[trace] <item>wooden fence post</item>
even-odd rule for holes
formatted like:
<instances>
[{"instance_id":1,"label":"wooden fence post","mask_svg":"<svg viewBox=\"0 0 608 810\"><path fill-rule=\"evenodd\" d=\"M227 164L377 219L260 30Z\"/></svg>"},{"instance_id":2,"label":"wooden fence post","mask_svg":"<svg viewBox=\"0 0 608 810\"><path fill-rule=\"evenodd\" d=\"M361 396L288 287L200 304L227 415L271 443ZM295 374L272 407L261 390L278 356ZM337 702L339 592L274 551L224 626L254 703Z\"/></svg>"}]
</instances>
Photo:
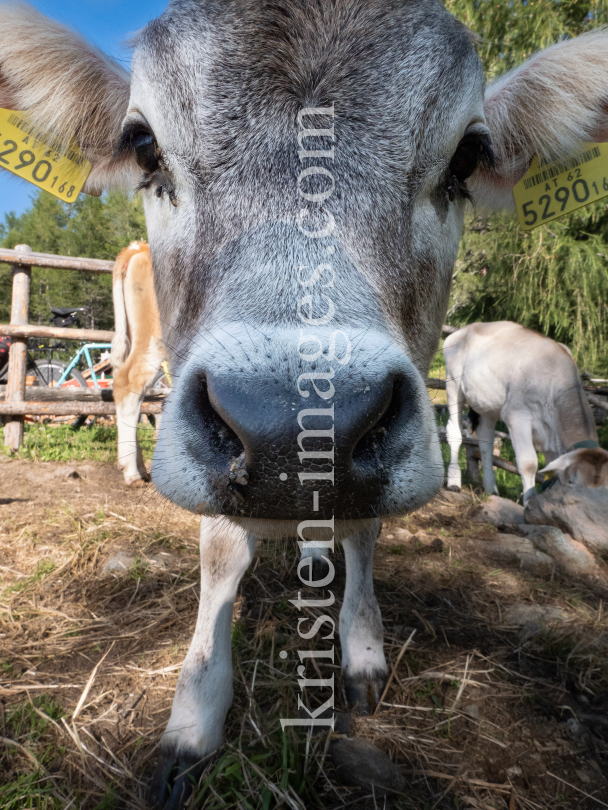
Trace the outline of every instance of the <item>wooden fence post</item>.
<instances>
[{"instance_id":1,"label":"wooden fence post","mask_svg":"<svg viewBox=\"0 0 608 810\"><path fill-rule=\"evenodd\" d=\"M23 401L25 397L25 391L27 356L27 338L14 338L10 348L6 401ZM16 264L12 269L13 281L11 316L10 324L22 326L28 323L30 292L31 268ZM4 444L14 452L18 451L23 438L24 416L10 416L6 418L4 429ZM17 245L14 250L27 254L32 252L31 246L23 245Z\"/></svg>"}]
</instances>

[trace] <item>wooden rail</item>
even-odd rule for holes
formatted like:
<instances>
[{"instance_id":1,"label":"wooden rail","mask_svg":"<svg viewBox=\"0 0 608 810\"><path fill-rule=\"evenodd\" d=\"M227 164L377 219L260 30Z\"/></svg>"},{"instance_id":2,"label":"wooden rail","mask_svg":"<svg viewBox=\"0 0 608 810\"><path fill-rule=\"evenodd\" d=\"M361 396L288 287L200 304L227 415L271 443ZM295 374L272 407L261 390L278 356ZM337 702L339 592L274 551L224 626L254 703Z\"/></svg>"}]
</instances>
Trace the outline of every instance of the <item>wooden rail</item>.
<instances>
[{"instance_id":1,"label":"wooden rail","mask_svg":"<svg viewBox=\"0 0 608 810\"><path fill-rule=\"evenodd\" d=\"M34 402L26 398L27 339L31 337L52 338L63 340L83 340L93 342L111 342L115 333L108 330L75 329L28 325L31 267L48 267L83 272L109 274L113 272L113 262L86 258L61 256L33 252L28 245L18 245L14 250L0 249L0 262L12 263L13 286L10 325L0 325L0 335L9 335L12 339L9 356L8 375L5 401L0 403L0 415L4 417L4 444L14 452L18 451L23 439L24 415L68 415L75 414L107 415L116 413L115 403L103 401L77 401L74 391L69 393L70 398L67 402L62 397L49 402ZM143 404L142 413L156 414L161 412L161 406L157 401Z\"/></svg>"},{"instance_id":2,"label":"wooden rail","mask_svg":"<svg viewBox=\"0 0 608 810\"><path fill-rule=\"evenodd\" d=\"M601 400L600 398L591 394L587 394L587 397L591 405L594 405L608 412L608 401Z\"/></svg>"},{"instance_id":3,"label":"wooden rail","mask_svg":"<svg viewBox=\"0 0 608 810\"><path fill-rule=\"evenodd\" d=\"M80 340L92 342L111 342L115 335L115 331L72 328L50 327L38 325L17 326L0 324L0 334L16 338L28 338L32 337L51 338L75 340Z\"/></svg>"},{"instance_id":4,"label":"wooden rail","mask_svg":"<svg viewBox=\"0 0 608 810\"><path fill-rule=\"evenodd\" d=\"M56 388L35 385L26 387L25 396L25 402L71 402L75 401L86 402L114 402L113 392L112 388L83 388L75 386ZM166 396L165 392L155 392L144 397L144 402L162 404ZM0 394L0 403L5 400L4 394Z\"/></svg>"},{"instance_id":5,"label":"wooden rail","mask_svg":"<svg viewBox=\"0 0 608 810\"><path fill-rule=\"evenodd\" d=\"M56 415L115 415L117 406L112 402L93 401L43 402L22 401L8 402L0 402L0 415L18 417L23 419L23 415L43 415L47 416ZM141 408L141 414L162 414L162 404L144 403Z\"/></svg>"},{"instance_id":6,"label":"wooden rail","mask_svg":"<svg viewBox=\"0 0 608 810\"><path fill-rule=\"evenodd\" d=\"M18 264L25 267L44 267L94 273L109 274L113 273L114 262L87 258L59 256L53 254L35 253L27 246L17 246L14 250L0 249L0 263ZM21 249L28 247L27 252Z\"/></svg>"}]
</instances>

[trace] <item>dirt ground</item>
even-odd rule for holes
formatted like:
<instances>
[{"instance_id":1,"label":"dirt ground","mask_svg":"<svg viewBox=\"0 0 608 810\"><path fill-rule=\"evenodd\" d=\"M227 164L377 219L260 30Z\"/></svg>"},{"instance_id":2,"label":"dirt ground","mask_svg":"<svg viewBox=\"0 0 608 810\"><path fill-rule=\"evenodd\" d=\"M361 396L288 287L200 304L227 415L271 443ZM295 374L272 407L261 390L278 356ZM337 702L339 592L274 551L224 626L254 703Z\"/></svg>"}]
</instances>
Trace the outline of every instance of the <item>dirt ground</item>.
<instances>
[{"instance_id":1,"label":"dirt ground","mask_svg":"<svg viewBox=\"0 0 608 810\"><path fill-rule=\"evenodd\" d=\"M227 721L225 748L208 765L200 785L196 807L286 808L343 807L547 809L608 807L608 617L600 598L575 581L522 571L514 564L493 562L490 552L495 529L472 521L478 499L445 493L409 518L386 524L378 543L374 570L377 595L383 615L387 661L394 673L380 713L353 721L356 734L376 743L401 767L409 785L403 792L382 799L341 784L326 754L330 738L280 733L279 718L296 716L297 610L287 602L302 588L296 574L297 546L291 541L264 543L241 585L234 618L235 701ZM178 673L194 628L198 604L197 518L162 500L153 488L127 490L117 469L98 463L70 465L10 460L0 466L0 808L76 808L103 810L146 807L145 789L170 708ZM556 609L539 621L512 618L534 606ZM335 594L342 594L345 568L337 550ZM347 711L336 661L336 710ZM120 553L125 568L103 574L104 566ZM282 650L294 651L285 662L277 654Z\"/></svg>"}]
</instances>

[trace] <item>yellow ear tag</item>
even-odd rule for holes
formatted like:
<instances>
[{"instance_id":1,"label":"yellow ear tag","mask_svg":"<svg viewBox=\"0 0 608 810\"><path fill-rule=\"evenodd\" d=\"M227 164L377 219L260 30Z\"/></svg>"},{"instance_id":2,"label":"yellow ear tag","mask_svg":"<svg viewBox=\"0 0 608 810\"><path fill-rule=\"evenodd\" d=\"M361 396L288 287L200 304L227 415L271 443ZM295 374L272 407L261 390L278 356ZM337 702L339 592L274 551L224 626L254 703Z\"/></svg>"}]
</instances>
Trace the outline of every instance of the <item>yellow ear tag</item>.
<instances>
[{"instance_id":1,"label":"yellow ear tag","mask_svg":"<svg viewBox=\"0 0 608 810\"><path fill-rule=\"evenodd\" d=\"M527 174L514 186L513 193L521 228L527 231L559 218L608 195L608 143L591 143L584 145L580 153L562 161L550 163L544 161L541 165L537 156L533 159Z\"/></svg>"},{"instance_id":2,"label":"yellow ear tag","mask_svg":"<svg viewBox=\"0 0 608 810\"><path fill-rule=\"evenodd\" d=\"M82 154L76 144L62 150L50 146L36 136L36 128L28 119L25 113L0 108L0 167L8 170L25 180L46 191L63 201L69 203L74 203L91 170L91 164Z\"/></svg>"}]
</instances>

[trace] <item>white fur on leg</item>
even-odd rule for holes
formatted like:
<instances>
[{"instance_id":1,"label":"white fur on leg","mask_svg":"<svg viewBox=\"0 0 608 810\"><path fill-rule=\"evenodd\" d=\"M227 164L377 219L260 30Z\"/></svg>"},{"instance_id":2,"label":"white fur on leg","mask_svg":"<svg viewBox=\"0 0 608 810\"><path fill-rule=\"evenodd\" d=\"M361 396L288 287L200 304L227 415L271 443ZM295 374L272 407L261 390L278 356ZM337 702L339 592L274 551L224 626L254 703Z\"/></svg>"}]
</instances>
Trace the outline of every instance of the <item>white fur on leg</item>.
<instances>
[{"instance_id":1,"label":"white fur on leg","mask_svg":"<svg viewBox=\"0 0 608 810\"><path fill-rule=\"evenodd\" d=\"M176 752L185 751L199 754L202 758L216 749L221 743L225 718L232 701L231 625L234 600L239 582L253 558L256 542L255 537L221 518L202 518L200 543L201 559L201 596L196 627L190 648L184 662L178 682L169 722L162 743Z\"/></svg>"},{"instance_id":2,"label":"white fur on leg","mask_svg":"<svg viewBox=\"0 0 608 810\"><path fill-rule=\"evenodd\" d=\"M536 494L535 483L535 478L538 467L538 460L532 437L532 423L528 414L512 414L508 424L510 436L515 454L517 467L522 477L523 485L523 501L524 505Z\"/></svg>"},{"instance_id":3,"label":"white fur on leg","mask_svg":"<svg viewBox=\"0 0 608 810\"><path fill-rule=\"evenodd\" d=\"M143 460L142 452L137 440L137 426L139 419L143 397L143 393L129 393L116 407L116 419L118 435L118 467L123 470L126 483L130 484L139 480L146 475L146 469Z\"/></svg>"},{"instance_id":4,"label":"white fur on leg","mask_svg":"<svg viewBox=\"0 0 608 810\"><path fill-rule=\"evenodd\" d=\"M383 630L380 610L373 590L373 557L375 544L379 533L381 524L379 520L372 520L360 532L349 537L343 541L346 565L346 584L343 604L340 613L340 637L342 652L342 665L345 676L356 677L388 671L383 648Z\"/></svg>"},{"instance_id":5,"label":"white fur on leg","mask_svg":"<svg viewBox=\"0 0 608 810\"><path fill-rule=\"evenodd\" d=\"M487 493L492 494L498 494L492 460L494 444L495 420L481 415L480 416L479 424L476 431L482 463L484 488Z\"/></svg>"},{"instance_id":6,"label":"white fur on leg","mask_svg":"<svg viewBox=\"0 0 608 810\"><path fill-rule=\"evenodd\" d=\"M464 405L464 399L459 389L458 384L452 381L448 381L446 388L448 402L449 418L446 429L447 440L450 448L450 460L447 477L447 488L461 488L461 471L459 463L459 450L462 442L461 419L462 410Z\"/></svg>"}]
</instances>

